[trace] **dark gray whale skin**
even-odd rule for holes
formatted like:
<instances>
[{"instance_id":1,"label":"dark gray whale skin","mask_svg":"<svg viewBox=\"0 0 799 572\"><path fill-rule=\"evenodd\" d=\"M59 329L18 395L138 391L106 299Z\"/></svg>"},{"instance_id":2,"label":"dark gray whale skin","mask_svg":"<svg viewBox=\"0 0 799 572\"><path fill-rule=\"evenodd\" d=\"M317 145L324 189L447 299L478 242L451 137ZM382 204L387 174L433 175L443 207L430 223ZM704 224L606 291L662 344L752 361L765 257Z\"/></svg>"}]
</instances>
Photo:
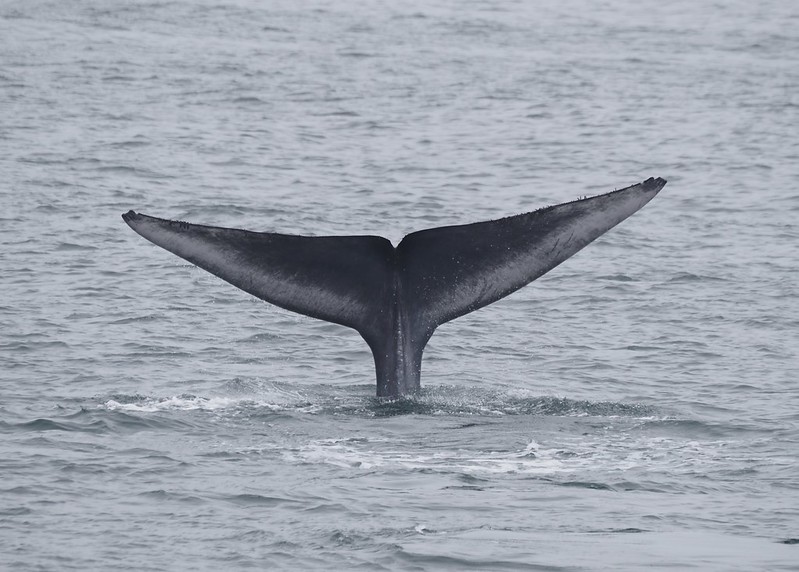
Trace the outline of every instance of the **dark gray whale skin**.
<instances>
[{"instance_id":1,"label":"dark gray whale skin","mask_svg":"<svg viewBox=\"0 0 799 572\"><path fill-rule=\"evenodd\" d=\"M665 186L666 180L653 178L620 190L493 221L428 229L406 235L396 248L387 239L376 236L331 236L311 237L215 227L161 219L129 211L121 217L139 235L257 297L291 311L356 329L367 342L374 356L378 397L395 398L419 390L423 348L439 325L494 302L537 279L644 206Z\"/></svg>"}]
</instances>

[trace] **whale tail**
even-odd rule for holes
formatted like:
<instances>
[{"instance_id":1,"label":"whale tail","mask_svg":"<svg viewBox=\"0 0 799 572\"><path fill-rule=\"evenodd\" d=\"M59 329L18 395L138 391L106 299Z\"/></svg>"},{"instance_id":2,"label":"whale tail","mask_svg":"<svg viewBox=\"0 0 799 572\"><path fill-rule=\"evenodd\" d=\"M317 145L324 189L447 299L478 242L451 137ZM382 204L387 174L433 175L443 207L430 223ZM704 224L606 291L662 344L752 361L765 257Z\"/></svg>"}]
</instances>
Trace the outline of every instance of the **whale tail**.
<instances>
[{"instance_id":1,"label":"whale tail","mask_svg":"<svg viewBox=\"0 0 799 572\"><path fill-rule=\"evenodd\" d=\"M497 220L463 225L427 229L407 235L396 248L385 238L374 236L298 236L200 225L151 217L130 211L122 216L126 223L141 236L251 294L266 301L295 312L356 329L370 346L375 360L378 397L394 397L418 390L423 349L437 326L499 300L551 270L649 202L666 185L666 180L650 178L642 183L596 197L587 198Z\"/></svg>"}]
</instances>

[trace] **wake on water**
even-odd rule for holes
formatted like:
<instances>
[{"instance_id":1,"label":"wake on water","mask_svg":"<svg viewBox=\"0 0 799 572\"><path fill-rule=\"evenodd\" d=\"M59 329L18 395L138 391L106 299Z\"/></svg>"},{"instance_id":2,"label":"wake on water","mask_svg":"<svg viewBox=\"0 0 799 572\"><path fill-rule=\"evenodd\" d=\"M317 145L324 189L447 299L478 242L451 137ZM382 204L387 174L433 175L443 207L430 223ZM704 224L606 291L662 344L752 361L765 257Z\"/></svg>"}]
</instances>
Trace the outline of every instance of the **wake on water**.
<instances>
[{"instance_id":1,"label":"wake on water","mask_svg":"<svg viewBox=\"0 0 799 572\"><path fill-rule=\"evenodd\" d=\"M358 473L374 471L427 472L458 475L461 487L480 489L492 475L542 479L556 485L604 490L663 490L674 486L660 481L656 475L678 472L689 474L712 470L729 451L736 428L722 428L679 416L645 404L578 400L553 396L537 396L525 390L504 391L446 385L425 387L419 394L389 401L374 398L369 385L344 388L320 385L298 389L280 383L238 380L226 384L228 392L205 396L186 394L169 396L117 395L98 398L93 406L81 410L90 418L105 414L125 417L125 427L139 422L149 429L162 423L170 427L183 424L213 434L215 425L222 434L236 428L247 434L256 425L268 425L259 438L234 446L227 453L245 457L268 455L290 465L322 465ZM438 439L430 440L406 433L405 424L398 430L375 425L375 434L363 429L359 435L337 436L336 422L388 418L426 418L437 425ZM302 417L322 417L323 431L317 432L303 425ZM507 447L507 434L521 433L518 447ZM493 442L491 434L504 436ZM454 438L442 435L454 431Z\"/></svg>"},{"instance_id":2,"label":"wake on water","mask_svg":"<svg viewBox=\"0 0 799 572\"><path fill-rule=\"evenodd\" d=\"M307 386L300 390L285 384L273 382L247 382L237 380L228 384L228 393L205 396L185 394L162 397L135 395L112 395L100 405L106 409L139 412L185 410L225 411L239 408L254 411L260 409L270 412L290 411L302 413L330 415L351 415L367 417L383 417L399 415L480 416L526 415L624 417L651 418L657 414L657 409L649 405L604 401L575 400L556 396L537 396L528 390L504 390L445 385L424 387L418 393L394 399L383 399L372 396L373 385L344 387L327 385Z\"/></svg>"}]
</instances>

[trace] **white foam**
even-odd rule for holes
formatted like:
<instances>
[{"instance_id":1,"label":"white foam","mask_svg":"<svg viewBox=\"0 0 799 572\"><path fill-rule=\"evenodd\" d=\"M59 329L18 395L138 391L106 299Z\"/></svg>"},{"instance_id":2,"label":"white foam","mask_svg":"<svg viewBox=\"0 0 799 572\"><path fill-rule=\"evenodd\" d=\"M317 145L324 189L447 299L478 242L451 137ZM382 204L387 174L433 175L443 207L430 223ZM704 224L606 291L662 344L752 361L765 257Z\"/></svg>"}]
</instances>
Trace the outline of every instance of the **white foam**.
<instances>
[{"instance_id":1,"label":"white foam","mask_svg":"<svg viewBox=\"0 0 799 572\"><path fill-rule=\"evenodd\" d=\"M611 439L586 440L572 439L545 447L532 440L521 450L503 451L456 449L443 451L401 450L387 442L377 442L372 440L332 439L314 440L294 449L281 451L283 456L289 462L304 464L323 464L358 470L425 470L446 473L452 472L475 475L510 474L542 476L559 474L581 479L602 472L606 477L623 478L624 472L638 470L674 472L676 459L682 459L676 470L687 473L713 471L728 442L700 442L646 437L633 439L623 434Z\"/></svg>"},{"instance_id":2,"label":"white foam","mask_svg":"<svg viewBox=\"0 0 799 572\"><path fill-rule=\"evenodd\" d=\"M198 410L215 411L250 406L265 407L276 410L281 408L273 404L260 402L247 398L212 397L208 398L196 396L172 396L163 398L148 398L132 403L121 403L112 399L107 401L99 406L104 409L136 412L183 411Z\"/></svg>"},{"instance_id":3,"label":"white foam","mask_svg":"<svg viewBox=\"0 0 799 572\"><path fill-rule=\"evenodd\" d=\"M455 450L427 454L394 450L376 450L373 441L368 442L337 439L326 439L311 442L295 450L284 452L284 457L293 462L334 465L339 467L369 470L377 468L394 468L414 470L426 469L444 472L481 473L494 474L503 473L526 474L545 474L567 472L573 470L562 460L557 458L558 450L543 450L532 440L522 451L510 452Z\"/></svg>"}]
</instances>

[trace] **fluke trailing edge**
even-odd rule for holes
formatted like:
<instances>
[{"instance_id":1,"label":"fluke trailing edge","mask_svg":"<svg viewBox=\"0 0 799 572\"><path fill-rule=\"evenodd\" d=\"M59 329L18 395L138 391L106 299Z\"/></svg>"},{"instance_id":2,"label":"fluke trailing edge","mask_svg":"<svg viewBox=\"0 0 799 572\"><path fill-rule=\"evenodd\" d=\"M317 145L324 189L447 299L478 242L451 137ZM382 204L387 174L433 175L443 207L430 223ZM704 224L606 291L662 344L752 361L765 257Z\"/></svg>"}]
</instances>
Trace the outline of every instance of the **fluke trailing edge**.
<instances>
[{"instance_id":1,"label":"fluke trailing edge","mask_svg":"<svg viewBox=\"0 0 799 572\"><path fill-rule=\"evenodd\" d=\"M367 342L375 359L378 397L395 397L419 390L423 348L439 325L492 303L535 280L644 206L665 186L666 180L650 178L639 184L599 196L583 199L497 220L423 230L406 235L396 248L385 238L374 236L345 236L311 237L205 226L155 218L130 211L122 216L126 223L141 236L258 298L295 312L356 329Z\"/></svg>"}]
</instances>

